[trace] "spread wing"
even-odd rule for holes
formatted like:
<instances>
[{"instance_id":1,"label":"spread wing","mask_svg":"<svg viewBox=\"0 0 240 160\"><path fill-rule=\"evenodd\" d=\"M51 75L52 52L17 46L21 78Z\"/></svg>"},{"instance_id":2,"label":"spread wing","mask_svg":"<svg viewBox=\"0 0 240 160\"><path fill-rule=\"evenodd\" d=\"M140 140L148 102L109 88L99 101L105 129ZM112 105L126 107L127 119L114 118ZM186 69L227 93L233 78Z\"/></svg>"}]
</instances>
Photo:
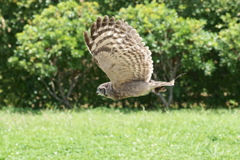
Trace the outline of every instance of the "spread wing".
<instances>
[{"instance_id":1,"label":"spread wing","mask_svg":"<svg viewBox=\"0 0 240 160\"><path fill-rule=\"evenodd\" d=\"M124 83L132 81L144 81L149 82L153 71L153 64L151 55L151 51L146 47L145 47L141 37L139 35L130 25L122 20L115 21L114 17L110 18L106 15L103 19L99 17L96 22L92 24L90 37L86 31L84 32L84 36L86 44L90 52L97 61L99 66L107 75L115 88L119 87Z\"/></svg>"}]
</instances>

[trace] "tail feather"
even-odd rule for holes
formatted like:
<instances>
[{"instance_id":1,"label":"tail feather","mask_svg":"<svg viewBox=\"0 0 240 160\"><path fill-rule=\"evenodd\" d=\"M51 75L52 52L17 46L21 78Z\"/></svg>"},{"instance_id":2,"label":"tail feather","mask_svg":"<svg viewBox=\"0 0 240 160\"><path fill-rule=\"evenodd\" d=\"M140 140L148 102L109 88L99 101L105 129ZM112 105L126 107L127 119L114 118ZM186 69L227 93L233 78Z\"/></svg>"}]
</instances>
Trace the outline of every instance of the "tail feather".
<instances>
[{"instance_id":1,"label":"tail feather","mask_svg":"<svg viewBox=\"0 0 240 160\"><path fill-rule=\"evenodd\" d=\"M150 81L150 85L153 89L155 93L164 92L168 89L165 88L165 86L174 86L175 80L181 76L187 73L183 73L183 74L178 75L176 78L169 82L157 81L152 80Z\"/></svg>"}]
</instances>

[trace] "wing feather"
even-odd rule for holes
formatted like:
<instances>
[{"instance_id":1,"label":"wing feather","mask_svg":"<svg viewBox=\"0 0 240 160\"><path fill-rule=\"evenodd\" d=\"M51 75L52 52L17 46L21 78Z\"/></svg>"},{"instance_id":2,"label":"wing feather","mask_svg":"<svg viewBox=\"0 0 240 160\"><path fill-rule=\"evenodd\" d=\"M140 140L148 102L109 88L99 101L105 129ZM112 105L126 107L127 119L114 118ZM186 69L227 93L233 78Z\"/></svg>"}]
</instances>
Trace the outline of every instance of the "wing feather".
<instances>
[{"instance_id":1,"label":"wing feather","mask_svg":"<svg viewBox=\"0 0 240 160\"><path fill-rule=\"evenodd\" d=\"M97 21L92 24L90 36L88 35L87 31L84 32L84 36L86 44L90 52L97 61L100 68L106 73L110 80L116 88L127 82L134 81L144 81L149 82L153 71L153 66L152 61L151 52L145 45L142 41L142 39L139 35L136 30L131 27L128 23L121 20L115 21L114 17L110 18L106 15L104 18L98 17Z\"/></svg>"}]
</instances>

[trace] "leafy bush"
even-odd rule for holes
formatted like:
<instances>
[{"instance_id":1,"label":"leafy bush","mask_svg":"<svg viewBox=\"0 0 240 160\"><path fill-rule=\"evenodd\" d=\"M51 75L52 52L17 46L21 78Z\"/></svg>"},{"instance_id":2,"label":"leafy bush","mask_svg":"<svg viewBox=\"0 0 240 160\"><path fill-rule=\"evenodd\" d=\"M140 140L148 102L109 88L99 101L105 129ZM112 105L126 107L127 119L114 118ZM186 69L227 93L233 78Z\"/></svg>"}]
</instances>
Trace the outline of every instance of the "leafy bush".
<instances>
[{"instance_id":1,"label":"leafy bush","mask_svg":"<svg viewBox=\"0 0 240 160\"><path fill-rule=\"evenodd\" d=\"M97 13L98 4L87 2L80 5L73 1L69 2L64 2L60 3L56 6L51 6L43 11L40 15L36 15L32 22L24 27L24 32L17 34L18 43L19 45L15 51L15 55L8 59L8 62L24 69L31 75L36 77L43 89L45 89L58 101L65 105L65 107L70 108L70 101L73 100L73 90L79 80L79 77L83 78L88 70L87 68L91 66L91 58L85 46L82 34L85 29L90 27L91 22L95 20L98 12ZM40 90L35 90L36 98L40 100L47 96L43 94L38 94L42 92L42 89L38 88ZM81 81L82 85L87 82Z\"/></svg>"},{"instance_id":2,"label":"leafy bush","mask_svg":"<svg viewBox=\"0 0 240 160\"><path fill-rule=\"evenodd\" d=\"M206 75L211 75L215 68L213 61L204 59L205 55L206 55L214 48L216 44L217 35L209 32L204 31L205 21L179 17L177 13L173 10L166 8L164 4L152 3L146 5L138 5L134 8L130 7L126 9L121 9L119 13L118 17L124 19L132 25L139 33L143 38L147 46L149 46L153 54L154 66L154 76L153 78L161 80L171 80L175 78L178 74L185 72L197 70L203 70ZM165 106L167 106L171 103L173 95L172 87L170 89L169 94L169 98L165 99L163 95L160 95L161 99L165 102ZM176 86L183 87L186 83L182 82L180 86L178 81ZM189 87L190 92L191 94L191 87ZM175 92L176 94L179 92Z\"/></svg>"},{"instance_id":3,"label":"leafy bush","mask_svg":"<svg viewBox=\"0 0 240 160\"><path fill-rule=\"evenodd\" d=\"M239 35L240 31L240 24L238 23L231 23L230 25L229 23L229 28L221 31L220 33L219 31L219 42L218 49L220 50L221 64L227 66L231 72L236 73L239 71L240 63L240 39Z\"/></svg>"},{"instance_id":4,"label":"leafy bush","mask_svg":"<svg viewBox=\"0 0 240 160\"><path fill-rule=\"evenodd\" d=\"M216 32L224 28L227 28L227 21L223 21L223 17L229 14L231 18L237 18L239 21L239 9L240 1L236 0L211 0L207 1L201 0L193 0L195 1L189 0L171 1L165 0L157 0L157 2L161 3L165 3L168 8L175 9L180 17L189 17L197 19L204 19L206 22L205 29L208 30Z\"/></svg>"},{"instance_id":5,"label":"leafy bush","mask_svg":"<svg viewBox=\"0 0 240 160\"><path fill-rule=\"evenodd\" d=\"M224 88L223 92L225 96L225 102L228 103L228 101L233 99L234 100L239 103L240 101L238 97L239 95L239 88L240 84L239 79L240 57L240 39L239 35L240 31L240 24L235 22L236 21L232 21L227 29L221 30L219 33L219 41L218 45L219 55L221 59L220 64L221 68L226 68L223 73L225 79L221 79L226 83L222 83L222 87L220 88Z\"/></svg>"},{"instance_id":6,"label":"leafy bush","mask_svg":"<svg viewBox=\"0 0 240 160\"><path fill-rule=\"evenodd\" d=\"M137 98L131 98L112 104L113 101L104 99L95 95L95 90L98 85L108 80L105 74L91 61L91 56L86 49L81 32L89 28L91 23L96 20L98 13L113 15L118 14L118 19L124 19L136 28L153 53L154 65L155 69L153 79L170 80L180 73L187 72L184 76L177 80L173 93L174 100L179 106L200 103L210 107L227 106L231 103L240 104L239 97L239 75L238 71L239 65L239 16L239 0L212 0L208 1L196 0L173 1L157 0L153 3L149 0L128 1L98 0L99 6L95 3L83 3L79 4L74 2L62 2L67 0L46 1L10 0L1 0L0 5L0 50L0 81L0 108L5 105L25 107L29 105L33 107L46 107L68 101L72 104L92 106L123 106L138 106L142 104L146 107L156 106L160 103L153 94ZM171 102L166 98L172 93L171 89L161 97L164 102ZM80 8L82 4L86 8ZM119 8L123 8L119 13ZM19 33L16 38L15 33ZM64 105L69 107L69 103ZM217 42L217 33L219 37ZM156 2L166 4L158 4ZM58 6L50 6L59 4Z\"/></svg>"},{"instance_id":7,"label":"leafy bush","mask_svg":"<svg viewBox=\"0 0 240 160\"><path fill-rule=\"evenodd\" d=\"M47 1L38 1L20 0L14 1L16 0L1 0L0 3L0 57L1 55L0 64L0 77L1 81L0 86L0 108L3 106L7 106L12 105L16 107L26 107L28 103L32 103L28 100L35 96L34 92L39 85L36 81L36 77L30 76L29 73L21 68L13 67L8 63L8 58L12 56L15 49L17 45L16 41L16 33L23 31L23 27L30 22L33 18L35 14L41 13L43 9L48 7L50 5L56 5L63 0Z\"/></svg>"}]
</instances>

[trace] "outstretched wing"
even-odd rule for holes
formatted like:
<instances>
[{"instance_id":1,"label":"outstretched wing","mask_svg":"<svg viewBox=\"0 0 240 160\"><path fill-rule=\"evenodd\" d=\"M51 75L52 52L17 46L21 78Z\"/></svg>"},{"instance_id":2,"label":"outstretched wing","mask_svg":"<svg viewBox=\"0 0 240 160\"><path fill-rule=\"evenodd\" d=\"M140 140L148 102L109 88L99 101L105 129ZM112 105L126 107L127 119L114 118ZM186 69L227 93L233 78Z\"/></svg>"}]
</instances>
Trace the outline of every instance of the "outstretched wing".
<instances>
[{"instance_id":1,"label":"outstretched wing","mask_svg":"<svg viewBox=\"0 0 240 160\"><path fill-rule=\"evenodd\" d=\"M115 88L120 87L124 83L132 81L144 81L149 82L153 71L151 52L147 47L145 47L141 37L139 35L130 25L122 20L115 21L114 17L110 18L106 15L103 19L99 17L96 22L93 23L91 29L91 33L90 37L86 31L84 33L84 38L90 52L97 61L99 66L107 75Z\"/></svg>"}]
</instances>

